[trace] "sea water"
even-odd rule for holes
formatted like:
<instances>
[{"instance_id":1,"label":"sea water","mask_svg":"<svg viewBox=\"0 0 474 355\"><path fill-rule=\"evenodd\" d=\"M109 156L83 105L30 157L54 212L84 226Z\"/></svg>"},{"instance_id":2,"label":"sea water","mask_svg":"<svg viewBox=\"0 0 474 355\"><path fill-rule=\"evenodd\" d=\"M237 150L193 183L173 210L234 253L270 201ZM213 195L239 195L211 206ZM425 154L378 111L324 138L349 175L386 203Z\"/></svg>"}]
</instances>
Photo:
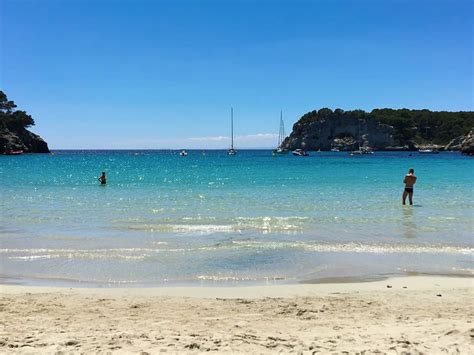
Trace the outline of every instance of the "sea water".
<instances>
[{"instance_id":1,"label":"sea water","mask_svg":"<svg viewBox=\"0 0 474 355\"><path fill-rule=\"evenodd\" d=\"M183 158L175 151L57 151L52 155L0 156L0 276L4 282L45 283L81 283L85 285L167 285L190 284L225 285L254 283L301 282L341 277L368 278L415 273L451 274L472 274L474 247L473 237L474 215L472 182L474 159L455 153L428 155L405 152L377 152L373 155L352 157L342 152L311 153L310 157L281 156L273 157L270 151L239 151L236 156L228 156L225 151L196 151ZM414 193L414 206L402 206L403 177L411 166L418 178ZM102 187L97 180L102 171L107 172L108 184Z\"/></svg>"}]
</instances>

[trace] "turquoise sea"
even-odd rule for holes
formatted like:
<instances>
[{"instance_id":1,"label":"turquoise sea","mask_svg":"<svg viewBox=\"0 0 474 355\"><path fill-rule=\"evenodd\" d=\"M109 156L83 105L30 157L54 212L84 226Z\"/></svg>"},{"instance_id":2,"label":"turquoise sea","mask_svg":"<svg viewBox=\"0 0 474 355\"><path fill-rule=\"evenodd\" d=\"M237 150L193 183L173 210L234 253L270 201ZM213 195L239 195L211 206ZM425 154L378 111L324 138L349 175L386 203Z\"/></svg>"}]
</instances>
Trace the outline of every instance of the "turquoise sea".
<instances>
[{"instance_id":1,"label":"turquoise sea","mask_svg":"<svg viewBox=\"0 0 474 355\"><path fill-rule=\"evenodd\" d=\"M239 151L236 156L228 156L225 151L196 151L183 158L175 151L57 151L52 155L0 156L0 282L14 282L34 284L81 284L85 286L137 285L142 286L190 284L220 285L304 282L338 277L371 278L412 273L455 274L473 274L474 193L473 186L474 159L449 152L433 155L423 155L413 152L378 152L371 156L352 157L342 152L312 152L310 157L272 156L270 151ZM418 177L414 195L414 206L401 206L402 179L411 166ZM100 186L97 179L103 169L108 174L108 186Z\"/></svg>"}]
</instances>

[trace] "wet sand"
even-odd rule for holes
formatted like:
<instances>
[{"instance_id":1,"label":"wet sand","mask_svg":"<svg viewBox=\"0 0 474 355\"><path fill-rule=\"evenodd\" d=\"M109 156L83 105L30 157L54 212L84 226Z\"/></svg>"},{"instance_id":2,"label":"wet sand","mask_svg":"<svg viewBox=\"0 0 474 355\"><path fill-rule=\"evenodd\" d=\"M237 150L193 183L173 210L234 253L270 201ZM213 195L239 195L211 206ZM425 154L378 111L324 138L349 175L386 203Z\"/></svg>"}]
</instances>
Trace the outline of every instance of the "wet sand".
<instances>
[{"instance_id":1,"label":"wet sand","mask_svg":"<svg viewBox=\"0 0 474 355\"><path fill-rule=\"evenodd\" d=\"M66 288L0 285L0 353L108 353L182 353L190 352L251 353L301 352L306 353L350 352L419 353L473 353L474 325L474 278L416 276L390 279L372 282L311 284L247 287L179 287L157 288Z\"/></svg>"}]
</instances>

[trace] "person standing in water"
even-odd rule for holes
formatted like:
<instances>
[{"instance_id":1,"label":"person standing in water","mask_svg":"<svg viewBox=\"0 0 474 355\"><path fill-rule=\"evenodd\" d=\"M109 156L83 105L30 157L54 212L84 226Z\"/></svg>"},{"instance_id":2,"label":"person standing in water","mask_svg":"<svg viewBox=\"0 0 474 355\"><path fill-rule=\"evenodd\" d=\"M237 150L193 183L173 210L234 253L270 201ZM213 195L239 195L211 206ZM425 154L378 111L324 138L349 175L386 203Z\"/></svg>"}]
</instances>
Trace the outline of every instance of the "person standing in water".
<instances>
[{"instance_id":1,"label":"person standing in water","mask_svg":"<svg viewBox=\"0 0 474 355\"><path fill-rule=\"evenodd\" d=\"M402 197L402 204L405 205L406 203L406 198L408 195L410 205L413 205L412 196L413 198L413 191L414 183L415 185L417 179L415 175L414 174L414 169L410 168L407 175L405 177L403 181L405 185L405 186Z\"/></svg>"},{"instance_id":2,"label":"person standing in water","mask_svg":"<svg viewBox=\"0 0 474 355\"><path fill-rule=\"evenodd\" d=\"M105 185L106 183L106 177L105 172L102 172L102 174L98 179L98 181L102 184L100 185Z\"/></svg>"}]
</instances>

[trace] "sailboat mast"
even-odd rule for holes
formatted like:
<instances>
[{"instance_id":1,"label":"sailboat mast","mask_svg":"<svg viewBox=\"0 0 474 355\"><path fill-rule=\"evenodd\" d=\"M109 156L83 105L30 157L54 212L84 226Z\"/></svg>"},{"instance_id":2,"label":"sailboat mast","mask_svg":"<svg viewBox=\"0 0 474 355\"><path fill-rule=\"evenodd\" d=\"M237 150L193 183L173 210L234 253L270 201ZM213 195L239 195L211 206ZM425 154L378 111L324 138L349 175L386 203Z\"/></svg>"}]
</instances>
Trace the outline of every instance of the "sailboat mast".
<instances>
[{"instance_id":1,"label":"sailboat mast","mask_svg":"<svg viewBox=\"0 0 474 355\"><path fill-rule=\"evenodd\" d=\"M234 134L233 133L233 109L231 106L231 149L233 149Z\"/></svg>"},{"instance_id":2,"label":"sailboat mast","mask_svg":"<svg viewBox=\"0 0 474 355\"><path fill-rule=\"evenodd\" d=\"M284 122L282 118L282 122L282 144L286 136L285 131Z\"/></svg>"},{"instance_id":3,"label":"sailboat mast","mask_svg":"<svg viewBox=\"0 0 474 355\"><path fill-rule=\"evenodd\" d=\"M282 111L280 111L280 124L279 135L279 139L278 146L279 146L283 143L284 137L284 125L282 117Z\"/></svg>"}]
</instances>

